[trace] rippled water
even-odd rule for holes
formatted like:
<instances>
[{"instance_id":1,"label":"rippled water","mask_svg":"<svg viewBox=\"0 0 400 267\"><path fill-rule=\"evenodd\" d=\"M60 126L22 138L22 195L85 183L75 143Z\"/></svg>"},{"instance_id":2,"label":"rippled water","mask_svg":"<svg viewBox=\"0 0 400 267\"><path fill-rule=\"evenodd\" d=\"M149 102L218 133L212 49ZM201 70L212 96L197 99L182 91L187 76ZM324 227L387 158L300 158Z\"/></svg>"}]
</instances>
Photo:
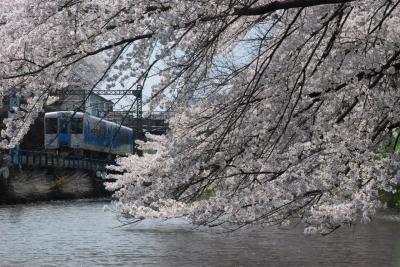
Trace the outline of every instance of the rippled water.
<instances>
[{"instance_id":1,"label":"rippled water","mask_svg":"<svg viewBox=\"0 0 400 267\"><path fill-rule=\"evenodd\" d=\"M103 212L103 206L108 203L95 201L85 201L83 202L64 202L0 207L0 266L400 266L400 215L385 213L368 225L361 225L351 229L341 229L329 236L305 236L300 228L289 230L268 228L230 234L219 234L197 230L181 221L156 222L152 221L119 228L120 223L114 219L110 212Z\"/></svg>"}]
</instances>

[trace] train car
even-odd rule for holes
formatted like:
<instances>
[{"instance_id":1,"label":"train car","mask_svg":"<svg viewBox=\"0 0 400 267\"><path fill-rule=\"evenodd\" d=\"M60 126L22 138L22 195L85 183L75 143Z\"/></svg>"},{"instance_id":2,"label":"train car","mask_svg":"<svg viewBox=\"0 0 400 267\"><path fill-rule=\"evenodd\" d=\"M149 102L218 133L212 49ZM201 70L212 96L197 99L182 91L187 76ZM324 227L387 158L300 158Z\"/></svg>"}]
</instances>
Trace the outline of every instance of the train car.
<instances>
[{"instance_id":1,"label":"train car","mask_svg":"<svg viewBox=\"0 0 400 267\"><path fill-rule=\"evenodd\" d=\"M109 153L121 155L132 153L133 138L133 134L132 129L109 121L103 120L99 118L92 116L88 115L84 118L83 131L84 133L83 148L87 150Z\"/></svg>"},{"instance_id":2,"label":"train car","mask_svg":"<svg viewBox=\"0 0 400 267\"><path fill-rule=\"evenodd\" d=\"M133 152L133 143L134 141L132 129L82 112L64 111L59 111L55 112L50 112L45 114L44 127L44 133L45 149L53 151L68 150L86 152L96 152L117 155L125 155Z\"/></svg>"}]
</instances>

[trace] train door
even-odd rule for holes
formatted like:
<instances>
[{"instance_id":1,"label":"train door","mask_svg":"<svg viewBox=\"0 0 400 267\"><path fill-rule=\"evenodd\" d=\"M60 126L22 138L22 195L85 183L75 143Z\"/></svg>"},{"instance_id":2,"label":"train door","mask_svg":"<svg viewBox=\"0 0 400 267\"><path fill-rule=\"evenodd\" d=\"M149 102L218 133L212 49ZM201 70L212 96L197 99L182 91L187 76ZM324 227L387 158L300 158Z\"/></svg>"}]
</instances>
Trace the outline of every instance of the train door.
<instances>
[{"instance_id":1,"label":"train door","mask_svg":"<svg viewBox=\"0 0 400 267\"><path fill-rule=\"evenodd\" d=\"M65 117L60 117L59 120L60 131L59 134L59 141L60 147L68 147L70 144L69 125L68 123L69 119Z\"/></svg>"},{"instance_id":2,"label":"train door","mask_svg":"<svg viewBox=\"0 0 400 267\"><path fill-rule=\"evenodd\" d=\"M59 147L58 128L58 118L56 117L46 117L45 120L45 136L44 141L45 145L45 149L58 149Z\"/></svg>"},{"instance_id":3,"label":"train door","mask_svg":"<svg viewBox=\"0 0 400 267\"><path fill-rule=\"evenodd\" d=\"M83 133L84 129L83 122L84 121L83 117L75 117L71 119L70 128L70 134L71 132L70 139L71 137L70 144L73 149L74 148L83 149L83 144L84 140Z\"/></svg>"}]
</instances>

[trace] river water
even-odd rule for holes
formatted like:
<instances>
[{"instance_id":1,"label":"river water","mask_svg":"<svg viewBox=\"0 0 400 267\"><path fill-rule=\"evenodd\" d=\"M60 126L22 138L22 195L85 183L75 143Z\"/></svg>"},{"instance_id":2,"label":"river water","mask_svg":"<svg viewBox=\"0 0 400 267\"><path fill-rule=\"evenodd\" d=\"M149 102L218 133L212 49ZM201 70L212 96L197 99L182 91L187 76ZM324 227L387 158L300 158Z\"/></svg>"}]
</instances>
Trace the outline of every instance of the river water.
<instances>
[{"instance_id":1,"label":"river water","mask_svg":"<svg viewBox=\"0 0 400 267\"><path fill-rule=\"evenodd\" d=\"M339 230L328 236L304 235L301 227L289 230L273 228L267 228L236 232L232 234L217 233L198 229L180 220L175 220L164 222L148 221L138 224L121 227L111 212L104 212L103 207L108 202L94 201L79 201L75 202L60 202L0 207L0 266L364 266L400 266L400 215L385 213L381 214L370 224Z\"/></svg>"}]
</instances>

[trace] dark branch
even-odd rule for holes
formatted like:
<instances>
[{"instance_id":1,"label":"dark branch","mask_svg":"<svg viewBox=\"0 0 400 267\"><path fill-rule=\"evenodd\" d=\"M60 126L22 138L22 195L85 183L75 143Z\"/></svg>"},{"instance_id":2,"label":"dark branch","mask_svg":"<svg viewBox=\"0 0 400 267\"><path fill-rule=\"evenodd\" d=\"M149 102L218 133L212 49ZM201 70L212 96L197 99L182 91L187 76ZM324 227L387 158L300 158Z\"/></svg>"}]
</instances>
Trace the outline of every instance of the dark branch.
<instances>
[{"instance_id":1,"label":"dark branch","mask_svg":"<svg viewBox=\"0 0 400 267\"><path fill-rule=\"evenodd\" d=\"M252 7L237 9L234 15L253 16L261 15L280 10L282 10L298 8L302 8L321 5L345 3L355 1L353 0L288 0L284 1L274 1L268 4L262 6L256 7L250 8Z\"/></svg>"}]
</instances>

